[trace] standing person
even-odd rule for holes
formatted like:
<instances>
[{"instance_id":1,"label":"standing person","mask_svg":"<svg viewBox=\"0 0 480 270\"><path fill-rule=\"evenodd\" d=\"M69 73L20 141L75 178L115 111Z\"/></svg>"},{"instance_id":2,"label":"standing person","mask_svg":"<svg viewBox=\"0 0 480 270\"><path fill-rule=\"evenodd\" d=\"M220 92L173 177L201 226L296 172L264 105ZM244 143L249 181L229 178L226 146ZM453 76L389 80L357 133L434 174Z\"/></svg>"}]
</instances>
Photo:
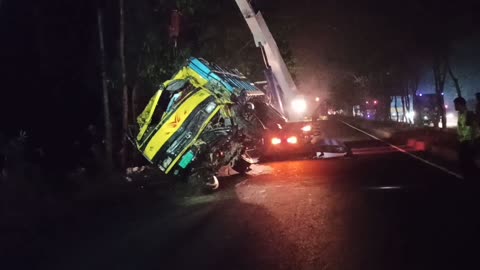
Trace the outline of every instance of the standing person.
<instances>
[{"instance_id":1,"label":"standing person","mask_svg":"<svg viewBox=\"0 0 480 270\"><path fill-rule=\"evenodd\" d=\"M466 180L471 180L475 179L475 145L474 147L475 142L480 136L478 129L478 124L476 123L474 113L468 110L467 108L465 99L461 97L457 97L454 101L455 109L458 113L458 124L457 128L459 144L458 154L459 160L463 175Z\"/></svg>"}]
</instances>

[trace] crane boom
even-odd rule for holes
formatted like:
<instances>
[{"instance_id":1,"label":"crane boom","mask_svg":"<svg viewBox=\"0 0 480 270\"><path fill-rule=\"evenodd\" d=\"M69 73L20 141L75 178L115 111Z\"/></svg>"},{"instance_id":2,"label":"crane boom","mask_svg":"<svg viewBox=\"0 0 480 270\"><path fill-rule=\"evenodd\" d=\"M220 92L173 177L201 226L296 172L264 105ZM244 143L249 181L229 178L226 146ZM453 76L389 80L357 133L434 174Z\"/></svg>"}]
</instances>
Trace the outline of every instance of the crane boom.
<instances>
[{"instance_id":1,"label":"crane boom","mask_svg":"<svg viewBox=\"0 0 480 270\"><path fill-rule=\"evenodd\" d=\"M296 86L281 55L277 45L260 11L255 13L250 3L246 0L235 0L239 8L253 35L256 46L261 48L264 56L267 67L271 72L280 88L281 93L277 93L277 98L279 101L279 108L285 113L283 110L285 106L285 100L291 101L299 94Z\"/></svg>"}]
</instances>

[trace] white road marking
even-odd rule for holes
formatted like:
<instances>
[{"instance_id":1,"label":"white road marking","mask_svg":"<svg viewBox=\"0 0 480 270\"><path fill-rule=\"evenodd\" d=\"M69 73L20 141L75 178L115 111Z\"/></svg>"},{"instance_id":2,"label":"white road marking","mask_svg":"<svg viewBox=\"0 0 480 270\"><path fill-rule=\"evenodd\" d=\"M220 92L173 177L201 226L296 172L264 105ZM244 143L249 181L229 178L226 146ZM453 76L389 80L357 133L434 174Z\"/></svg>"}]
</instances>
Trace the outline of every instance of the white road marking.
<instances>
[{"instance_id":1,"label":"white road marking","mask_svg":"<svg viewBox=\"0 0 480 270\"><path fill-rule=\"evenodd\" d=\"M379 186L375 187L369 187L366 189L373 190L394 190L403 189L403 187L399 186Z\"/></svg>"},{"instance_id":2,"label":"white road marking","mask_svg":"<svg viewBox=\"0 0 480 270\"><path fill-rule=\"evenodd\" d=\"M405 154L415 159L424 163L440 170L455 177L459 179L465 179L461 175L454 172L448 169L437 164L431 162L411 153L405 150L387 142L367 132L347 123L343 121L341 121L341 122L350 127L374 139L382 142L399 151L400 152Z\"/></svg>"}]
</instances>

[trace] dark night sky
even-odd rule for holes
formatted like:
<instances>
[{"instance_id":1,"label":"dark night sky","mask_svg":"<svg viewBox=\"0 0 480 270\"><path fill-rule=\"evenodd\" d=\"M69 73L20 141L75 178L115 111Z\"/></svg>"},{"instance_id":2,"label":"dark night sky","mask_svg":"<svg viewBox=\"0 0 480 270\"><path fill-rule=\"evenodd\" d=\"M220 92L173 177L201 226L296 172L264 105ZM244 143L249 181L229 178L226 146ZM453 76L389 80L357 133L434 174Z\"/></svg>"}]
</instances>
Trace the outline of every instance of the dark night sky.
<instances>
[{"instance_id":1,"label":"dark night sky","mask_svg":"<svg viewBox=\"0 0 480 270\"><path fill-rule=\"evenodd\" d=\"M101 123L100 83L97 70L95 8L96 1L26 0L2 0L0 8L0 69L2 90L1 109L3 133L14 132L21 128L44 134L50 133L55 137L63 129L74 131L84 128L90 123ZM413 48L427 49L435 42L436 34L446 28L445 24L456 26L454 33L460 37L470 36L478 30L479 10L473 1L450 1L445 4L440 1L416 1L410 0L396 1L298 0L255 0L254 5L263 12L267 20L292 25L293 29L289 35L288 40L301 70L315 70L309 73L305 72L306 81L313 78L318 81L316 71L329 68L338 56L349 50L361 52L387 47L395 48L409 46ZM107 25L107 37L111 43L115 42L116 28ZM238 21L240 27L246 27L245 21Z\"/></svg>"},{"instance_id":2,"label":"dark night sky","mask_svg":"<svg viewBox=\"0 0 480 270\"><path fill-rule=\"evenodd\" d=\"M396 1L353 1L341 0L311 1L307 0L287 1L281 1L279 6L278 1L258 0L257 3L264 8L265 18L273 20L278 19L295 25L298 30L291 33L290 44L297 61L298 74L297 78L300 88L305 90L314 89L326 90L338 74L345 71L343 63L350 61L361 61L362 56L377 53L386 53L385 61L402 61L403 58L429 54L437 46L443 45L438 41L449 37L453 39L462 41L463 45L459 50L472 53L471 58L475 57L478 46L474 41L479 34L480 27L479 6L478 1L416 1L412 0ZM478 69L480 63L472 60L468 69Z\"/></svg>"}]
</instances>

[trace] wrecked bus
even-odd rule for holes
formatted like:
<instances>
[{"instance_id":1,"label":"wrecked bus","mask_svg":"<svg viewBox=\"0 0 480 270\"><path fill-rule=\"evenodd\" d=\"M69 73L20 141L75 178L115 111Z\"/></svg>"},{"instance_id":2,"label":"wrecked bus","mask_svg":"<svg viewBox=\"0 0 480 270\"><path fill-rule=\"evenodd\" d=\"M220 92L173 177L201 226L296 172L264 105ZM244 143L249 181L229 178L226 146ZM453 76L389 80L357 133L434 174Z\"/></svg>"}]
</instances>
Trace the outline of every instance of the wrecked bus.
<instances>
[{"instance_id":1,"label":"wrecked bus","mask_svg":"<svg viewBox=\"0 0 480 270\"><path fill-rule=\"evenodd\" d=\"M136 147L149 162L155 165L165 174L183 178L203 189L212 190L218 188L219 184L216 174L222 166L231 166L240 173L246 172L257 159L248 154L261 142L263 126L254 115L254 103L263 102L264 94L251 83L237 70L227 70L205 60L191 57L184 66L169 80L164 82L137 119L137 125L131 131L129 137Z\"/></svg>"}]
</instances>

